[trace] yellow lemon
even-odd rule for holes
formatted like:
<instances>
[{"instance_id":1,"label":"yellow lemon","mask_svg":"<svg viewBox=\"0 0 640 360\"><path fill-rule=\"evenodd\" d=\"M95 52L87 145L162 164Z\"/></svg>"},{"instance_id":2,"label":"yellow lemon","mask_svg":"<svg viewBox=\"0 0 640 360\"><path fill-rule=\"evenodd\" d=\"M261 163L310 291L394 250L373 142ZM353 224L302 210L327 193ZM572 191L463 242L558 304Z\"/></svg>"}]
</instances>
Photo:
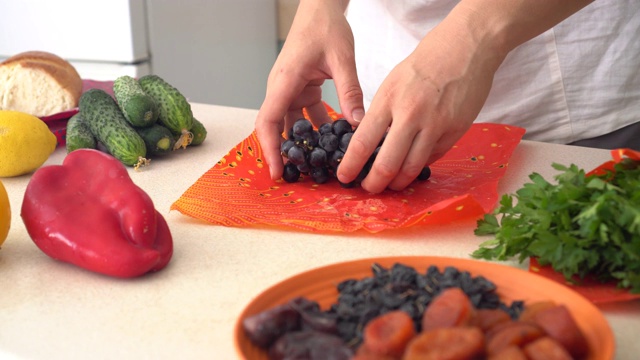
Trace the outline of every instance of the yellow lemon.
<instances>
[{"instance_id":1,"label":"yellow lemon","mask_svg":"<svg viewBox=\"0 0 640 360\"><path fill-rule=\"evenodd\" d=\"M2 182L0 182L0 246L2 245L6 238L10 227L11 217L10 205L9 201L8 196Z\"/></svg>"},{"instance_id":2,"label":"yellow lemon","mask_svg":"<svg viewBox=\"0 0 640 360\"><path fill-rule=\"evenodd\" d=\"M36 117L25 113L14 111L0 111L0 177L9 177L16 176L32 172L43 164L55 149L57 145L57 139L49 129L45 123Z\"/></svg>"}]
</instances>

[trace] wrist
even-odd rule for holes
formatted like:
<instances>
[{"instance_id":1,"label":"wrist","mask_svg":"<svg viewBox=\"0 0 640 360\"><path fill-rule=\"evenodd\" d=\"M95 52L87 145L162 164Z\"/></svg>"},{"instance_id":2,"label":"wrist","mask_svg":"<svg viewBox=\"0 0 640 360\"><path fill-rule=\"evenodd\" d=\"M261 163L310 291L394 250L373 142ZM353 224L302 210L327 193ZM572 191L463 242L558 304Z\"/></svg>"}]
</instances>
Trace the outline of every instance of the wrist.
<instances>
[{"instance_id":1,"label":"wrist","mask_svg":"<svg viewBox=\"0 0 640 360\"><path fill-rule=\"evenodd\" d=\"M484 73L494 73L502 63L511 49L510 43L505 37L501 24L491 23L485 20L485 18L467 9L462 9L458 6L437 26L422 39L415 51L416 55L415 59L431 59L429 72L436 78L440 75L447 77L447 69L451 69L452 62L457 64L460 68L475 69Z\"/></svg>"},{"instance_id":2,"label":"wrist","mask_svg":"<svg viewBox=\"0 0 640 360\"><path fill-rule=\"evenodd\" d=\"M460 2L444 20L441 25L443 29L438 29L443 32L447 32L454 37L454 41L460 41L467 44L470 49L486 54L487 57L493 58L496 62L501 63L509 52L517 46L515 38L509 32L510 24L507 16L496 16L497 11L487 11L476 8L473 2L470 6L469 2Z\"/></svg>"},{"instance_id":3,"label":"wrist","mask_svg":"<svg viewBox=\"0 0 640 360\"><path fill-rule=\"evenodd\" d=\"M313 7L311 8L316 8L320 7L334 9L343 13L345 12L347 7L349 3L349 0L299 0L299 8L303 7L306 8Z\"/></svg>"}]
</instances>

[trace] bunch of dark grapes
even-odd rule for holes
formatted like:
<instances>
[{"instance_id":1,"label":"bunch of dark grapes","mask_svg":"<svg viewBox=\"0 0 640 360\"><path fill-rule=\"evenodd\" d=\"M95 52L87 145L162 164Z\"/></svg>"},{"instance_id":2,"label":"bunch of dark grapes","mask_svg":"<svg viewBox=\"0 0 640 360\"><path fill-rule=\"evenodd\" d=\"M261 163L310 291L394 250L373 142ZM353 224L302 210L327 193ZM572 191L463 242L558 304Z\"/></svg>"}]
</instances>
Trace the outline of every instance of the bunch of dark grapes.
<instances>
[{"instance_id":1,"label":"bunch of dark grapes","mask_svg":"<svg viewBox=\"0 0 640 360\"><path fill-rule=\"evenodd\" d=\"M337 178L337 169L347 149L355 130L346 119L339 119L331 123L325 123L316 131L309 120L303 118L296 121L289 131L286 139L281 145L281 154L288 159L284 167L282 178L289 183L297 182L301 175L308 175L318 184L326 183L331 177ZM383 138L355 180L348 184L340 183L343 187L352 187L366 177L372 166L383 142ZM427 180L431 174L430 168L425 166L417 180Z\"/></svg>"}]
</instances>

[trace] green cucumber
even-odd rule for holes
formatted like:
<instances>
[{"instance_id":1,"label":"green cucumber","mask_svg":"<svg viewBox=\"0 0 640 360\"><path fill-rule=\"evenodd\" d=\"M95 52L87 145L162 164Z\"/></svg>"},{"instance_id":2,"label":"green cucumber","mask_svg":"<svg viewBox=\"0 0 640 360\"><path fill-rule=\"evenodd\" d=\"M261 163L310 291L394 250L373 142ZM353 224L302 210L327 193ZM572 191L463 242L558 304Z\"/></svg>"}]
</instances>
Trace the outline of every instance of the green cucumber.
<instances>
[{"instance_id":1,"label":"green cucumber","mask_svg":"<svg viewBox=\"0 0 640 360\"><path fill-rule=\"evenodd\" d=\"M146 147L144 141L127 121L118 106L116 102L109 94L102 90L98 89L91 89L81 95L79 102L80 112L83 116L89 128L94 135L106 148L109 153L123 163L123 164L137 168L148 163L146 157Z\"/></svg>"},{"instance_id":2,"label":"green cucumber","mask_svg":"<svg viewBox=\"0 0 640 360\"><path fill-rule=\"evenodd\" d=\"M66 146L67 154L75 150L84 148L97 149L97 142L94 136L91 132L85 120L80 113L77 113L68 120L66 127Z\"/></svg>"},{"instance_id":3,"label":"green cucumber","mask_svg":"<svg viewBox=\"0 0 640 360\"><path fill-rule=\"evenodd\" d=\"M113 91L119 107L124 115L125 119L134 127L147 127L155 124L158 118L158 113L157 106L154 99L143 90L137 80L130 76L125 75L117 78L114 82L113 87Z\"/></svg>"},{"instance_id":4,"label":"green cucumber","mask_svg":"<svg viewBox=\"0 0 640 360\"><path fill-rule=\"evenodd\" d=\"M198 120L195 118L193 118L193 125L191 129L192 135L193 133L193 138L190 145L194 146L202 144L202 143L205 139L207 135L207 131L203 124Z\"/></svg>"},{"instance_id":5,"label":"green cucumber","mask_svg":"<svg viewBox=\"0 0 640 360\"><path fill-rule=\"evenodd\" d=\"M175 135L180 137L175 145L175 149L182 148L186 148L192 141L193 135L190 131L193 125L193 116L190 104L184 96L177 89L157 75L148 75L141 77L138 81L144 91L154 99L158 107L158 122L170 130Z\"/></svg>"},{"instance_id":6,"label":"green cucumber","mask_svg":"<svg viewBox=\"0 0 640 360\"><path fill-rule=\"evenodd\" d=\"M135 129L144 140L147 150L148 156L159 155L164 155L169 153L172 151L175 144L175 140L173 135L170 130L163 126L158 124L155 124L149 127Z\"/></svg>"}]
</instances>

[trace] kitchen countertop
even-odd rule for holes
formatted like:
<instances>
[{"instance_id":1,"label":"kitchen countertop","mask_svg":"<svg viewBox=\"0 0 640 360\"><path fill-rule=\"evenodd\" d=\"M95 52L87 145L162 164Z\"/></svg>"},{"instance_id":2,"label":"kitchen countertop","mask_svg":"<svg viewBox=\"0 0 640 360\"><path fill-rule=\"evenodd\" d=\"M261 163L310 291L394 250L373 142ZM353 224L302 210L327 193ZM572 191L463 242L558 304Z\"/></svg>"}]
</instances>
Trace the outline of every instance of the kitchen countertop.
<instances>
[{"instance_id":1,"label":"kitchen countertop","mask_svg":"<svg viewBox=\"0 0 640 360\"><path fill-rule=\"evenodd\" d=\"M237 359L233 336L234 326L240 313L253 298L269 287L297 273L333 263L363 258L396 255L423 255L467 258L483 239L473 235L475 221L463 221L448 225L426 226L371 234L363 231L346 234L319 234L268 228L230 228L211 225L169 210L170 206L191 185L233 147L252 132L256 110L193 104L194 115L206 125L208 136L204 144L163 159L157 159L141 171L129 170L133 180L151 196L157 208L165 217L174 236L174 255L168 266L160 272L129 280L118 279L96 274L53 260L40 251L30 239L19 215L23 197L30 175L1 179L9 194L12 211L12 223L8 237L0 252L0 358L51 359L89 358L94 359L197 359L202 358ZM499 185L498 193L514 193L527 179L534 170L550 180L555 173L550 163L575 164L588 170L610 159L610 151L524 141L515 150L506 173ZM600 307L613 329L617 345L617 359L635 359L640 352L637 336L640 331L640 300ZM45 164L60 164L67 153L60 146ZM513 266L524 268L522 264L506 262Z\"/></svg>"}]
</instances>

